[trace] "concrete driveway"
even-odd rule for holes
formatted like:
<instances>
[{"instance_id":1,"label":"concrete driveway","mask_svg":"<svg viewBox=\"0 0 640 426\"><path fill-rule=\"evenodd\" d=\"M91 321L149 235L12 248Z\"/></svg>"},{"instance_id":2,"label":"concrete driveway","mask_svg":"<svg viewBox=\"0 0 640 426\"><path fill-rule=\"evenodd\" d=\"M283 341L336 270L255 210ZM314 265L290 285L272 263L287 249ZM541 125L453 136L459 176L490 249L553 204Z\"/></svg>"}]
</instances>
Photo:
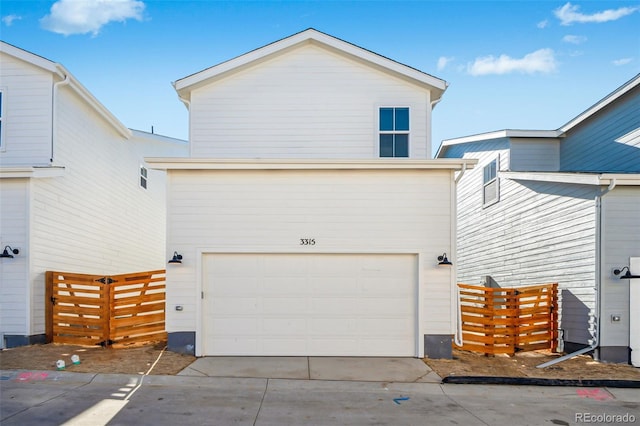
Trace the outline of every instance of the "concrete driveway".
<instances>
[{"instance_id":1,"label":"concrete driveway","mask_svg":"<svg viewBox=\"0 0 640 426\"><path fill-rule=\"evenodd\" d=\"M253 378L117 375L50 371L44 372L0 371L0 425L5 426L21 426L28 425L53 426L210 425L268 426L275 425L394 425L567 425L579 423L633 423L640 419L640 395L636 389L589 388L471 385L451 385L436 383L405 383Z\"/></svg>"},{"instance_id":2,"label":"concrete driveway","mask_svg":"<svg viewBox=\"0 0 640 426\"><path fill-rule=\"evenodd\" d=\"M177 375L184 376L285 379L348 381L390 382L401 383L441 383L441 378L434 372L420 359L410 358L308 357L204 357L198 359Z\"/></svg>"}]
</instances>

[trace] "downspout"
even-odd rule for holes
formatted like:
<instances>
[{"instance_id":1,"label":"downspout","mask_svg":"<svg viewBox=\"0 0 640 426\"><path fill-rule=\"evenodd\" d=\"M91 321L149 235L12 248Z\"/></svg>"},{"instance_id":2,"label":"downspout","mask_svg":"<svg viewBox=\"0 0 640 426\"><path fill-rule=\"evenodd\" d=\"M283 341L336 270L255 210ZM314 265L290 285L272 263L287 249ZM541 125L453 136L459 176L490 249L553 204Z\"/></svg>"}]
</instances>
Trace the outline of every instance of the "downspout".
<instances>
[{"instance_id":1,"label":"downspout","mask_svg":"<svg viewBox=\"0 0 640 426\"><path fill-rule=\"evenodd\" d=\"M463 163L462 168L460 172L457 177L456 177L454 182L457 184L460 180L464 174L467 168L467 163Z\"/></svg>"},{"instance_id":2,"label":"downspout","mask_svg":"<svg viewBox=\"0 0 640 426\"><path fill-rule=\"evenodd\" d=\"M442 98L438 99L430 102L430 108L427 112L428 117L427 118L428 122L427 123L427 127L429 131L427 135L428 138L427 143L427 149L428 157L431 158L433 157L432 148L432 121L433 123L432 114L433 110L436 104L440 102Z\"/></svg>"},{"instance_id":3,"label":"downspout","mask_svg":"<svg viewBox=\"0 0 640 426\"><path fill-rule=\"evenodd\" d=\"M178 92L178 96L179 100L183 102L187 108L189 114L188 121L188 134L189 152L189 156L193 156L191 151L192 147L191 140L191 123L190 104L190 100L183 98ZM174 84L174 90L175 88L175 82Z\"/></svg>"},{"instance_id":4,"label":"downspout","mask_svg":"<svg viewBox=\"0 0 640 426\"><path fill-rule=\"evenodd\" d=\"M57 126L56 101L57 96L58 88L62 86L67 85L70 83L69 75L62 72L58 70L58 75L65 78L58 82L53 84L52 99L52 111L51 115L52 119L51 130L51 150L50 163L53 164L54 158L54 148L57 130Z\"/></svg>"},{"instance_id":5,"label":"downspout","mask_svg":"<svg viewBox=\"0 0 640 426\"><path fill-rule=\"evenodd\" d=\"M602 244L602 238L601 234L602 226L602 198L615 188L617 182L615 178L610 181L610 185L596 197L596 212L597 216L596 227L596 247L597 251L596 268L596 315L595 334L593 343L587 347L539 365L536 368L544 368L583 354L594 351L599 347L600 341L600 328L601 308L602 310L601 302L602 284L600 267L602 259L602 254L601 250ZM597 360L597 355L593 358Z\"/></svg>"},{"instance_id":6,"label":"downspout","mask_svg":"<svg viewBox=\"0 0 640 426\"><path fill-rule=\"evenodd\" d=\"M456 322L456 331L454 335L454 344L462 348L463 344L462 319L461 315L460 296L460 289L457 283L454 283L456 290L456 315L457 313ZM461 179L465 172L467 168L467 163L463 163L461 170L457 177L453 180L456 187L456 199L457 197L457 184ZM453 212L457 218L457 211ZM454 205L457 206L457 199Z\"/></svg>"}]
</instances>

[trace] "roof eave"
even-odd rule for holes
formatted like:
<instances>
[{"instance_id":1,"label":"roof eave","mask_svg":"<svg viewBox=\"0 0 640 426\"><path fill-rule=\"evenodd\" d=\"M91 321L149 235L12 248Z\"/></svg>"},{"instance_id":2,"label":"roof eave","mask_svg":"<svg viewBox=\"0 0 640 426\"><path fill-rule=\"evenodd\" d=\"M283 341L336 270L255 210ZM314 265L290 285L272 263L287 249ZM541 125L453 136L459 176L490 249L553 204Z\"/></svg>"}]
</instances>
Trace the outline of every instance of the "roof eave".
<instances>
[{"instance_id":1,"label":"roof eave","mask_svg":"<svg viewBox=\"0 0 640 426\"><path fill-rule=\"evenodd\" d=\"M609 94L582 113L558 129L560 132L564 133L570 130L615 101L639 85L640 85L640 73L621 86L613 92Z\"/></svg>"},{"instance_id":2,"label":"roof eave","mask_svg":"<svg viewBox=\"0 0 640 426\"><path fill-rule=\"evenodd\" d=\"M500 171L500 177L515 180L520 180L544 182L604 186L608 186L614 181L616 185L627 186L636 186L640 185L640 174L632 173L627 174L611 173L593 173L571 172L508 172Z\"/></svg>"},{"instance_id":3,"label":"roof eave","mask_svg":"<svg viewBox=\"0 0 640 426\"><path fill-rule=\"evenodd\" d=\"M382 70L409 80L416 84L428 87L434 94L432 100L438 100L447 88L447 83L443 80L350 43L313 29L309 29L267 45L178 80L172 84L181 98L189 99L188 93L192 90L218 78L248 66L253 65L306 43L315 43Z\"/></svg>"},{"instance_id":4,"label":"roof eave","mask_svg":"<svg viewBox=\"0 0 640 426\"><path fill-rule=\"evenodd\" d=\"M456 138L443 140L440 147L443 147L467 143L478 142L489 140L504 138L554 138L562 137L563 133L558 130L528 130L506 129L483 133Z\"/></svg>"},{"instance_id":5,"label":"roof eave","mask_svg":"<svg viewBox=\"0 0 640 426\"><path fill-rule=\"evenodd\" d=\"M76 79L64 66L56 63L56 74L63 79L68 76L70 81L70 85L76 93L104 119L115 129L118 134L127 139L131 138L131 131L121 122Z\"/></svg>"},{"instance_id":6,"label":"roof eave","mask_svg":"<svg viewBox=\"0 0 640 426\"><path fill-rule=\"evenodd\" d=\"M31 64L55 75L62 80L69 76L70 87L86 102L122 136L128 139L131 135L129 129L125 126L90 93L63 65L4 42L0 42L0 51L1 51L20 60Z\"/></svg>"},{"instance_id":7,"label":"roof eave","mask_svg":"<svg viewBox=\"0 0 640 426\"><path fill-rule=\"evenodd\" d=\"M441 169L457 170L473 168L478 161L474 159L411 160L402 159L374 160L376 159L348 160L326 159L311 160L297 159L220 159L198 158L179 158L145 158L145 162L155 169L170 170L356 170L409 169Z\"/></svg>"}]
</instances>

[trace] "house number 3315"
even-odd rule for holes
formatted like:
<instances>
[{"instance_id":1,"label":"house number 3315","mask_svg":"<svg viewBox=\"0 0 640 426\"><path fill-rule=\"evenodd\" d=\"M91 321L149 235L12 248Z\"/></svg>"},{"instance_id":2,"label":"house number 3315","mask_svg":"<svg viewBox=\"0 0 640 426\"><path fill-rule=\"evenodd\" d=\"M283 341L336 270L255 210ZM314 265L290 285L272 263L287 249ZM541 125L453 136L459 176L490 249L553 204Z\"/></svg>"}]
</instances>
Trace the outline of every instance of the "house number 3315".
<instances>
[{"instance_id":1,"label":"house number 3315","mask_svg":"<svg viewBox=\"0 0 640 426\"><path fill-rule=\"evenodd\" d=\"M315 238L304 238L300 239L300 245L311 246L316 244Z\"/></svg>"}]
</instances>

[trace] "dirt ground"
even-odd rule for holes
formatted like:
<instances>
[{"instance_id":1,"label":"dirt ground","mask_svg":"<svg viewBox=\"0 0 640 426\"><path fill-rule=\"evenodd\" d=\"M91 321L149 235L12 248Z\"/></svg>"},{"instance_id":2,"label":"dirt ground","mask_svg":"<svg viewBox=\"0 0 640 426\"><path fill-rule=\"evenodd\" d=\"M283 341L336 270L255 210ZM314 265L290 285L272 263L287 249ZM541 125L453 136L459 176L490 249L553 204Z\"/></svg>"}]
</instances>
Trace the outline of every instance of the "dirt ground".
<instances>
[{"instance_id":1,"label":"dirt ground","mask_svg":"<svg viewBox=\"0 0 640 426\"><path fill-rule=\"evenodd\" d=\"M598 362L588 355L581 355L542 369L536 368L536 366L563 355L547 351L541 351L521 352L512 357L501 355L490 357L471 352L454 349L452 360L434 359L425 359L426 363L441 377L454 376L490 376L581 380L590 379L623 380L640 380L640 368L636 368L630 365Z\"/></svg>"},{"instance_id":2,"label":"dirt ground","mask_svg":"<svg viewBox=\"0 0 640 426\"><path fill-rule=\"evenodd\" d=\"M36 345L0 350L0 370L56 370L56 360L63 359L66 365L65 371L95 373L148 374L157 375L175 375L194 361L196 357L179 354L164 350L166 342L158 342L153 344L137 345L121 348L106 348L98 346L80 346L56 344ZM540 364L560 356L547 351L522 352L513 357L503 356L488 357L467 351L454 350L454 360L425 359L426 363L441 377L454 376L488 376L572 379L640 380L640 369L629 365L595 362L590 356L582 355L543 369L535 368ZM75 354L80 356L80 364L73 365L70 357Z\"/></svg>"},{"instance_id":3,"label":"dirt ground","mask_svg":"<svg viewBox=\"0 0 640 426\"><path fill-rule=\"evenodd\" d=\"M151 369L149 374L156 375L174 375L192 363L197 358L193 356L183 355L164 350L166 342L157 342L157 343L141 345L139 344L121 348L114 347L88 346L81 346L57 344L34 345L2 350L0 354L0 369L7 370L17 369L22 370L57 370L56 361L61 360L65 361L65 371L75 372L100 373L145 374ZM80 357L80 364L73 364L70 357L75 354Z\"/></svg>"}]
</instances>

